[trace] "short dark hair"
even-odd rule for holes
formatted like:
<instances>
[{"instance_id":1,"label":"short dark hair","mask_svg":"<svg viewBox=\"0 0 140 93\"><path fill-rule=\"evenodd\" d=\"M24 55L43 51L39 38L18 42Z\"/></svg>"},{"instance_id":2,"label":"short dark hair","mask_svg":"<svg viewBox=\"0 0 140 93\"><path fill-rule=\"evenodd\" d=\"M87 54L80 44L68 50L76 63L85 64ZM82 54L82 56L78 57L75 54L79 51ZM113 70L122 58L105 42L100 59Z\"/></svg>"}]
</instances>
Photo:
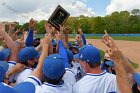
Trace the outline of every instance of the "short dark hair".
<instances>
[{"instance_id":1,"label":"short dark hair","mask_svg":"<svg viewBox=\"0 0 140 93\"><path fill-rule=\"evenodd\" d=\"M62 77L64 76L59 77L61 78L55 79L51 79L45 76L44 75L46 82L47 82L54 85L57 85L61 82L59 81L62 81Z\"/></svg>"},{"instance_id":2,"label":"short dark hair","mask_svg":"<svg viewBox=\"0 0 140 93\"><path fill-rule=\"evenodd\" d=\"M26 67L28 65L27 61L21 61L20 59L19 63L24 64Z\"/></svg>"},{"instance_id":3,"label":"short dark hair","mask_svg":"<svg viewBox=\"0 0 140 93\"><path fill-rule=\"evenodd\" d=\"M95 62L97 63L89 62L88 61L88 65L92 68L95 68L101 65L101 62Z\"/></svg>"}]
</instances>

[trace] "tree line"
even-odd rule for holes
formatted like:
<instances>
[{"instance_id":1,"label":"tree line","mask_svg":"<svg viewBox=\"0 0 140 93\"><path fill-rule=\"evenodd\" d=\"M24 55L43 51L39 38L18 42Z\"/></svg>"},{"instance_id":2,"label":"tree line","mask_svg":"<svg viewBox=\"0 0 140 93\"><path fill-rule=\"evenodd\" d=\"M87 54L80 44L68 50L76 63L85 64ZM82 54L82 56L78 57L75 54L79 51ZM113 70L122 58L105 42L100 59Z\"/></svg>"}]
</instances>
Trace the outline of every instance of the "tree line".
<instances>
[{"instance_id":1,"label":"tree line","mask_svg":"<svg viewBox=\"0 0 140 93\"><path fill-rule=\"evenodd\" d=\"M74 34L78 28L79 26L82 29L85 34L95 33L94 34L104 33L104 30L106 30L110 33L115 33L119 34L124 33L130 34L129 33L137 34L135 33L140 33L140 10L138 9L134 9L130 12L126 11L117 12L117 11L112 13L111 15L107 15L103 17L99 16L93 17L89 17L81 15L82 16L76 17L69 17L65 24L64 25L69 27L70 29L71 27L71 31L70 33ZM39 34L44 34L45 32L44 23L45 25L46 20L41 20L36 23L35 30L38 31ZM22 25L17 25L17 28L25 28L23 29L28 30L28 24L30 23L26 23Z\"/></svg>"}]
</instances>

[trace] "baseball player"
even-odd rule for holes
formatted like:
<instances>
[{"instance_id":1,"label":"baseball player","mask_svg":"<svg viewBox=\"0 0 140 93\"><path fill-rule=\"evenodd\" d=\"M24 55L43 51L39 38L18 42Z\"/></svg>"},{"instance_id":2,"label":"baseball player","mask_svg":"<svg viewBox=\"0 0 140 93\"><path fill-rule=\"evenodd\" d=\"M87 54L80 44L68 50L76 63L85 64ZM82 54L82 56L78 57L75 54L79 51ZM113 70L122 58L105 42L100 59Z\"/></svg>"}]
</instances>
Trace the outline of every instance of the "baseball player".
<instances>
[{"instance_id":1,"label":"baseball player","mask_svg":"<svg viewBox=\"0 0 140 93\"><path fill-rule=\"evenodd\" d=\"M28 77L29 76L30 76L33 70L33 65L34 67L35 61L37 59L35 59L38 55L38 53L35 49L34 47L25 47L27 48L23 48L19 53L18 57L20 61L20 63L26 66L24 70L18 73L16 73L15 69L14 71L15 68L14 67L10 70L8 71L6 75L8 79L9 76L10 78L10 75L14 74L14 76L12 80L10 80L10 82L18 84L25 81Z\"/></svg>"},{"instance_id":2,"label":"baseball player","mask_svg":"<svg viewBox=\"0 0 140 93\"><path fill-rule=\"evenodd\" d=\"M80 80L74 84L73 89L73 93L116 93L118 92L117 87L117 85L116 76L112 74L105 72L107 71L102 71L100 67L101 63L101 58L99 50L95 47L91 45L87 45L83 46L80 50L79 55L80 61L81 59L81 64L87 74Z\"/></svg>"}]
</instances>

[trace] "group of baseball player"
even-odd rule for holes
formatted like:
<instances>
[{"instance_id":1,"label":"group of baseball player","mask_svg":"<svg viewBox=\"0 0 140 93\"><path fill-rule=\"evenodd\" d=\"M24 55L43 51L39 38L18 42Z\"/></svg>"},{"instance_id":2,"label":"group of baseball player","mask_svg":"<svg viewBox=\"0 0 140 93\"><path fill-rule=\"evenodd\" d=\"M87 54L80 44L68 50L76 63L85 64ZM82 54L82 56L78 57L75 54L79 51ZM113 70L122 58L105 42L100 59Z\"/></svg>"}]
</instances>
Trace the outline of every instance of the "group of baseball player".
<instances>
[{"instance_id":1,"label":"group of baseball player","mask_svg":"<svg viewBox=\"0 0 140 93\"><path fill-rule=\"evenodd\" d=\"M29 23L29 31L25 31L22 29L14 31L16 26L12 24L9 25L9 29L10 30L6 31L5 24L0 24L0 45L1 43L0 50L0 93L140 93L140 74L134 70L130 63L131 63L129 59L125 56L117 46L114 41L109 35L106 31L101 42L102 42L109 48L105 52L104 59L102 60L101 54L99 49L93 44L87 44L86 39L83 34L82 29L78 28L76 33L75 42L72 44L69 40L69 32L71 31L69 27L60 26L60 30L56 30L53 26L46 22L45 25L46 35L42 38L37 38L35 32L35 20L31 19Z\"/></svg>"}]
</instances>

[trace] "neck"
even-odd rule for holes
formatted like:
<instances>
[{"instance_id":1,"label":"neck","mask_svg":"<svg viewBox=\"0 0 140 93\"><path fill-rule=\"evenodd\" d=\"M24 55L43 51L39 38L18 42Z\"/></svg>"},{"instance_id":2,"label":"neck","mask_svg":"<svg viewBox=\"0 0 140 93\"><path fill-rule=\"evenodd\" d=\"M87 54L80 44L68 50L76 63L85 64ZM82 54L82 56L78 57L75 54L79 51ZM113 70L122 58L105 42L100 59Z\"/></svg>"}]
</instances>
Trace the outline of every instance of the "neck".
<instances>
[{"instance_id":1,"label":"neck","mask_svg":"<svg viewBox=\"0 0 140 93\"><path fill-rule=\"evenodd\" d=\"M32 68L32 67L29 63L27 66L28 68Z\"/></svg>"},{"instance_id":2,"label":"neck","mask_svg":"<svg viewBox=\"0 0 140 93\"><path fill-rule=\"evenodd\" d=\"M88 73L95 74L99 74L103 72L100 67L95 67L97 68L90 68L88 72Z\"/></svg>"}]
</instances>

